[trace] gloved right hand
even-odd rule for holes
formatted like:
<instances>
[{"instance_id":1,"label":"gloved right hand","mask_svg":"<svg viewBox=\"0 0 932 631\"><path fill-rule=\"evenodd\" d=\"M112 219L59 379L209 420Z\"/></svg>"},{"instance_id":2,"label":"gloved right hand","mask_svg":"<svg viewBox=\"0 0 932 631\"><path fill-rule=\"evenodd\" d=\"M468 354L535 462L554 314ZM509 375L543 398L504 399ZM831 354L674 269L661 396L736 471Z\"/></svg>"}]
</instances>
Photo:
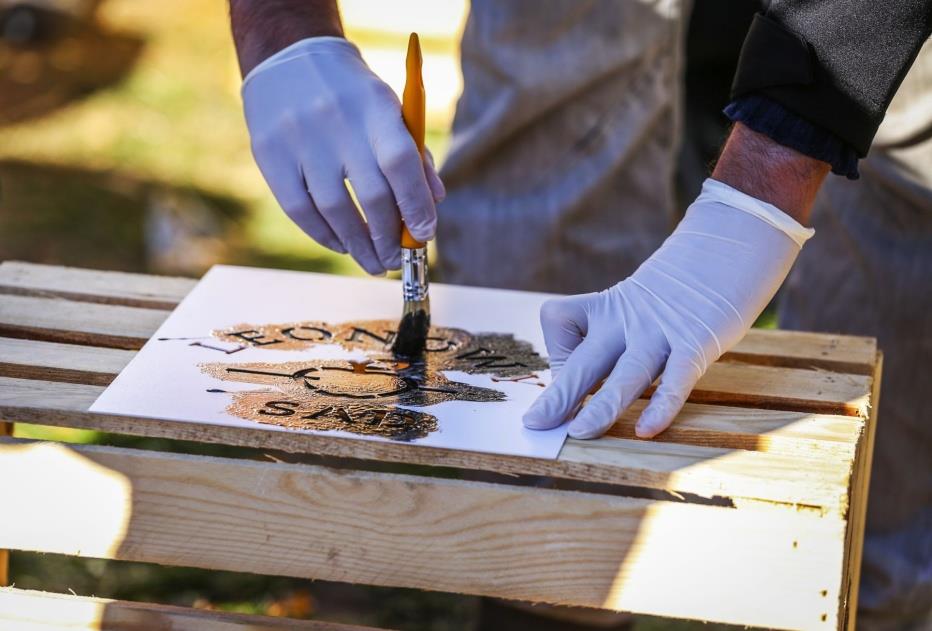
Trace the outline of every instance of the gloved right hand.
<instances>
[{"instance_id":1,"label":"gloved right hand","mask_svg":"<svg viewBox=\"0 0 932 631\"><path fill-rule=\"evenodd\" d=\"M402 218L414 238L424 242L433 238L436 225L436 203L445 193L428 155L423 161L403 121L400 104L394 92L368 68L354 45L340 37L315 37L299 41L263 61L246 76L241 89L254 158L279 204L293 221L320 244L341 253L348 252L371 275L400 267L400 238ZM365 214L365 222L354 204L343 179L348 179Z\"/></svg>"},{"instance_id":2,"label":"gloved right hand","mask_svg":"<svg viewBox=\"0 0 932 631\"><path fill-rule=\"evenodd\" d=\"M554 380L523 416L524 425L532 429L551 429L570 419L568 434L574 438L595 438L605 433L659 375L661 380L635 427L637 437L652 438L667 428L674 420L698 380L716 360L740 341L781 285L806 240L814 233L777 208L710 177L703 185L702 192L665 243L628 278L602 292L553 299L542 305L541 320ZM580 410L579 406L595 386L599 389Z\"/></svg>"}]
</instances>

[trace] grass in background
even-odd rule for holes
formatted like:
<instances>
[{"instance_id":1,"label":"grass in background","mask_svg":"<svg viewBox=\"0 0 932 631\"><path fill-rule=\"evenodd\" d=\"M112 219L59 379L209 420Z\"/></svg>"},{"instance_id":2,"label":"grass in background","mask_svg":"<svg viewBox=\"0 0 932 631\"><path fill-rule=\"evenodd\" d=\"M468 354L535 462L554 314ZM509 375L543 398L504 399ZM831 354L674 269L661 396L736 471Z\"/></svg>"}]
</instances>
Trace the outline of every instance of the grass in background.
<instances>
[{"instance_id":1,"label":"grass in background","mask_svg":"<svg viewBox=\"0 0 932 631\"><path fill-rule=\"evenodd\" d=\"M134 35L145 41L138 61L124 81L46 116L0 129L0 161L19 161L42 166L75 167L107 179L115 173L124 180L200 193L206 197L222 198L243 209L231 233L223 237L229 247L219 255L227 262L315 270L354 275L363 273L348 257L336 255L309 240L278 208L252 159L239 96L239 76L224 3L213 0L168 0L156 3L127 0L110 0L102 5L98 18L104 31ZM56 200L57 181L52 177L41 184L50 204L79 216L82 210L69 203L73 196L67 186ZM86 241L98 241L110 231L106 218L100 218L77 233L63 221L61 232ZM365 49L368 37L380 47L405 44L403 37L362 29L355 39ZM447 138L447 128L435 126L428 131L428 143L436 157L444 154ZM55 225L45 224L42 233L17 235L19 240L56 240ZM79 65L81 55L93 54L74 46L72 63ZM146 198L136 198L137 206L148 203ZM139 267L128 262L122 269ZM10 257L0 250L0 258Z\"/></svg>"}]
</instances>

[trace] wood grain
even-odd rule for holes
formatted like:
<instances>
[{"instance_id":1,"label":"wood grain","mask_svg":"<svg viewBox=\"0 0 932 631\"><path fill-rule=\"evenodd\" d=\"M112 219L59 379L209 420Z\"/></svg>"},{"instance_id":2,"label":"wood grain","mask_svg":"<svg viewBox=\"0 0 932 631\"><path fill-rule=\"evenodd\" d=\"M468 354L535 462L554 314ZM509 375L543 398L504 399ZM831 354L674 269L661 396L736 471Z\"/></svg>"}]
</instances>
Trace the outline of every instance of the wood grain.
<instances>
[{"instance_id":1,"label":"wood grain","mask_svg":"<svg viewBox=\"0 0 932 631\"><path fill-rule=\"evenodd\" d=\"M39 298L27 296L5 295L0 297L0 335L7 337L123 349L139 349L167 316L169 311L73 301L59 298Z\"/></svg>"},{"instance_id":2,"label":"wood grain","mask_svg":"<svg viewBox=\"0 0 932 631\"><path fill-rule=\"evenodd\" d=\"M41 297L55 297L84 302L170 310L194 287L197 281L193 279L57 266L11 261L0 262L0 293Z\"/></svg>"},{"instance_id":3,"label":"wood grain","mask_svg":"<svg viewBox=\"0 0 932 631\"><path fill-rule=\"evenodd\" d=\"M556 461L254 429L93 414L87 408L195 284L192 280L7 262L0 264L0 419L347 458L400 463L576 480L610 485L624 496L538 489L505 479L496 484L96 447L73 447L0 439L0 475L31 484L0 486L0 504L18 508L0 523L0 547L459 592L781 628L853 630L881 368L873 338L755 330L710 369L671 428L655 441L634 440L633 426L646 401L637 401L600 441L568 440ZM181 628L284 628L248 626L157 606L109 602L119 625L168 619ZM11 601L19 612L99 606L101 601L0 589L0 624ZM682 503L647 499L655 489L683 499Z\"/></svg>"},{"instance_id":4,"label":"wood grain","mask_svg":"<svg viewBox=\"0 0 932 631\"><path fill-rule=\"evenodd\" d=\"M92 429L117 433L148 436L359 459L447 467L511 474L535 475L694 494L704 497L750 498L783 504L792 510L798 505L818 508L824 512L843 515L847 509L847 495L851 464L850 455L757 452L725 448L605 437L586 441L568 439L556 461L552 460L440 449L403 443L381 442L268 430L88 413L88 409L103 387L0 378L0 416L22 422ZM824 424L815 423L816 431L828 431L833 418L839 427L864 423L858 419L827 417ZM698 417L703 414L702 406L690 406L689 413ZM810 419L805 419L798 431L807 433ZM747 411L767 415L767 411Z\"/></svg>"},{"instance_id":5,"label":"wood grain","mask_svg":"<svg viewBox=\"0 0 932 631\"><path fill-rule=\"evenodd\" d=\"M726 359L764 365L824 369L837 372L872 375L877 351L877 338L834 334L779 330L751 329L742 341L724 355Z\"/></svg>"},{"instance_id":6,"label":"wood grain","mask_svg":"<svg viewBox=\"0 0 932 631\"><path fill-rule=\"evenodd\" d=\"M67 298L71 300L157 309L172 309L196 284L196 280L188 279L61 267L11 261L0 263L0 293ZM877 348L875 338L816 333L752 329L747 335L726 357L757 364L806 368L816 368L867 375L872 374Z\"/></svg>"},{"instance_id":7,"label":"wood grain","mask_svg":"<svg viewBox=\"0 0 932 631\"><path fill-rule=\"evenodd\" d=\"M4 588L0 590L0 627L20 631L57 631L64 629L79 631L136 631L153 630L196 631L378 631L372 628L310 620L299 620L213 611L182 607L15 589Z\"/></svg>"},{"instance_id":8,"label":"wood grain","mask_svg":"<svg viewBox=\"0 0 932 631\"><path fill-rule=\"evenodd\" d=\"M851 456L862 425L832 416L765 410L759 413L735 407L687 405L671 429L660 436L659 440L697 445L785 453L789 455L830 453L841 456ZM130 351L4 338L0 338L0 376L96 385L107 385L135 355ZM635 438L634 426L647 401L640 400L624 413L609 434L621 438ZM827 379L847 378L829 373L821 373L815 376Z\"/></svg>"},{"instance_id":9,"label":"wood grain","mask_svg":"<svg viewBox=\"0 0 932 631\"><path fill-rule=\"evenodd\" d=\"M11 338L0 338L0 375L17 378L97 385L108 385L133 357L136 352L123 350L79 345L53 343Z\"/></svg>"},{"instance_id":10,"label":"wood grain","mask_svg":"<svg viewBox=\"0 0 932 631\"><path fill-rule=\"evenodd\" d=\"M695 402L802 411L817 413L865 416L868 407L871 382L870 375L835 373L830 371L756 365L719 361L712 365L690 394L689 400ZM76 302L67 300L16 296L0 296L0 336L123 349L138 349L153 335L160 324L169 315L167 311Z\"/></svg>"},{"instance_id":11,"label":"wood grain","mask_svg":"<svg viewBox=\"0 0 932 631\"><path fill-rule=\"evenodd\" d=\"M9 569L9 551L5 549L0 548L0 588L10 584ZM12 423L6 422L0 420L0 438L12 435ZM5 507L5 511L12 510L12 507Z\"/></svg>"},{"instance_id":12,"label":"wood grain","mask_svg":"<svg viewBox=\"0 0 932 631\"><path fill-rule=\"evenodd\" d=\"M858 451L855 461L855 469L852 477L850 507L848 518L845 568L842 596L844 601L839 603L839 628L843 628L847 631L855 631L864 541L875 438L879 416L880 386L883 368L883 355L878 353L875 371L873 375L875 385L872 394L872 405L869 417L865 425L864 436L858 444Z\"/></svg>"},{"instance_id":13,"label":"wood grain","mask_svg":"<svg viewBox=\"0 0 932 631\"><path fill-rule=\"evenodd\" d=\"M596 607L747 625L797 629L835 629L845 531L843 521L798 511L748 510L390 474L338 471L315 466L278 464L88 446L8 440L0 448L0 474L6 479L29 479L32 484L0 486L0 502L20 508L0 525L0 545L17 549L308 578L448 591L549 603Z\"/></svg>"}]
</instances>

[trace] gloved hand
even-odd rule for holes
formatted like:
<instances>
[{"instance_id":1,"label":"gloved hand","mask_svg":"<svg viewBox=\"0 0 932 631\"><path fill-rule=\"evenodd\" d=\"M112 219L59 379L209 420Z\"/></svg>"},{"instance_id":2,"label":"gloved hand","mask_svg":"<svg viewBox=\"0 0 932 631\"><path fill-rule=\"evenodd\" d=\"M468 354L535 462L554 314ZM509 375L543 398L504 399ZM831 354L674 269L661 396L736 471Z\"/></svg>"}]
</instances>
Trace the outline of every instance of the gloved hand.
<instances>
[{"instance_id":1,"label":"gloved hand","mask_svg":"<svg viewBox=\"0 0 932 631\"><path fill-rule=\"evenodd\" d=\"M667 428L682 407L694 385L716 359L735 345L745 334L783 282L805 241L814 233L772 205L745 194L721 182L707 178L700 195L664 244L627 279L603 292L554 299L542 305L541 320L554 380L524 415L524 424L531 429L550 429L571 418L569 433L574 438L600 437L662 372L661 382L635 425L637 437L650 438ZM581 401L604 378L603 385L577 413Z\"/></svg>"},{"instance_id":2,"label":"gloved hand","mask_svg":"<svg viewBox=\"0 0 932 631\"><path fill-rule=\"evenodd\" d=\"M245 77L241 91L255 160L279 204L293 221L320 244L341 253L348 252L371 275L400 267L401 218L416 239L423 241L433 238L436 225L436 201L444 196L443 187L429 159L423 161L402 119L399 100L390 88L367 67L355 46L340 37L315 37L299 41L262 62ZM348 178L366 217L367 223L357 210L343 181Z\"/></svg>"}]
</instances>

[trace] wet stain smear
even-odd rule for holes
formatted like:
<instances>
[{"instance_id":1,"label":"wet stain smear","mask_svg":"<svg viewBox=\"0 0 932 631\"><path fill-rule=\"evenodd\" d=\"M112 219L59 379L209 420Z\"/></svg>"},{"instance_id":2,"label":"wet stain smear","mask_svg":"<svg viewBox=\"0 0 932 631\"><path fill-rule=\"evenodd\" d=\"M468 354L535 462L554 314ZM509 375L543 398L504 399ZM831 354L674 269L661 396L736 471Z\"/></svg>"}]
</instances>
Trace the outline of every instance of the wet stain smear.
<instances>
[{"instance_id":1,"label":"wet stain smear","mask_svg":"<svg viewBox=\"0 0 932 631\"><path fill-rule=\"evenodd\" d=\"M417 360L395 357L391 351L397 332L397 320L370 320L339 323L308 321L273 324L244 324L211 332L217 343L284 351L306 350L319 345L337 345L347 350L364 352L367 361L325 360L292 361L277 363L201 363L200 370L221 381L246 383L262 387L258 390L231 392L232 400L226 411L249 421L298 429L326 431L337 430L404 441L423 438L440 428L436 417L424 411L408 409L430 406L447 401L492 402L506 400L503 392L451 380L442 373L450 371L490 375L494 380L519 381L536 377L536 372L548 368L547 360L534 351L532 345L509 334L489 333L474 334L457 328L430 327L425 353Z\"/></svg>"},{"instance_id":2,"label":"wet stain smear","mask_svg":"<svg viewBox=\"0 0 932 631\"><path fill-rule=\"evenodd\" d=\"M314 430L338 430L405 441L422 438L439 428L437 417L424 412L406 409L398 406L422 407L453 400L477 402L504 401L506 396L502 392L449 380L441 373L405 362L381 361L308 360L299 362L230 364L212 363L200 365L201 370L217 379L266 386L261 390L232 393L233 400L226 410L232 415L259 423Z\"/></svg>"},{"instance_id":3,"label":"wet stain smear","mask_svg":"<svg viewBox=\"0 0 932 631\"><path fill-rule=\"evenodd\" d=\"M461 329L445 327L430 327L424 357L416 363L430 370L456 370L474 374L489 374L502 379L525 377L548 367L547 360L539 355L528 342L517 340L511 334L493 333L470 333ZM348 350L361 350L377 360L393 361L392 347L397 331L397 321L383 320L369 320L334 324L314 321L259 325L244 324L213 332L213 336L220 341L275 350L302 350L317 345L336 344Z\"/></svg>"}]
</instances>

